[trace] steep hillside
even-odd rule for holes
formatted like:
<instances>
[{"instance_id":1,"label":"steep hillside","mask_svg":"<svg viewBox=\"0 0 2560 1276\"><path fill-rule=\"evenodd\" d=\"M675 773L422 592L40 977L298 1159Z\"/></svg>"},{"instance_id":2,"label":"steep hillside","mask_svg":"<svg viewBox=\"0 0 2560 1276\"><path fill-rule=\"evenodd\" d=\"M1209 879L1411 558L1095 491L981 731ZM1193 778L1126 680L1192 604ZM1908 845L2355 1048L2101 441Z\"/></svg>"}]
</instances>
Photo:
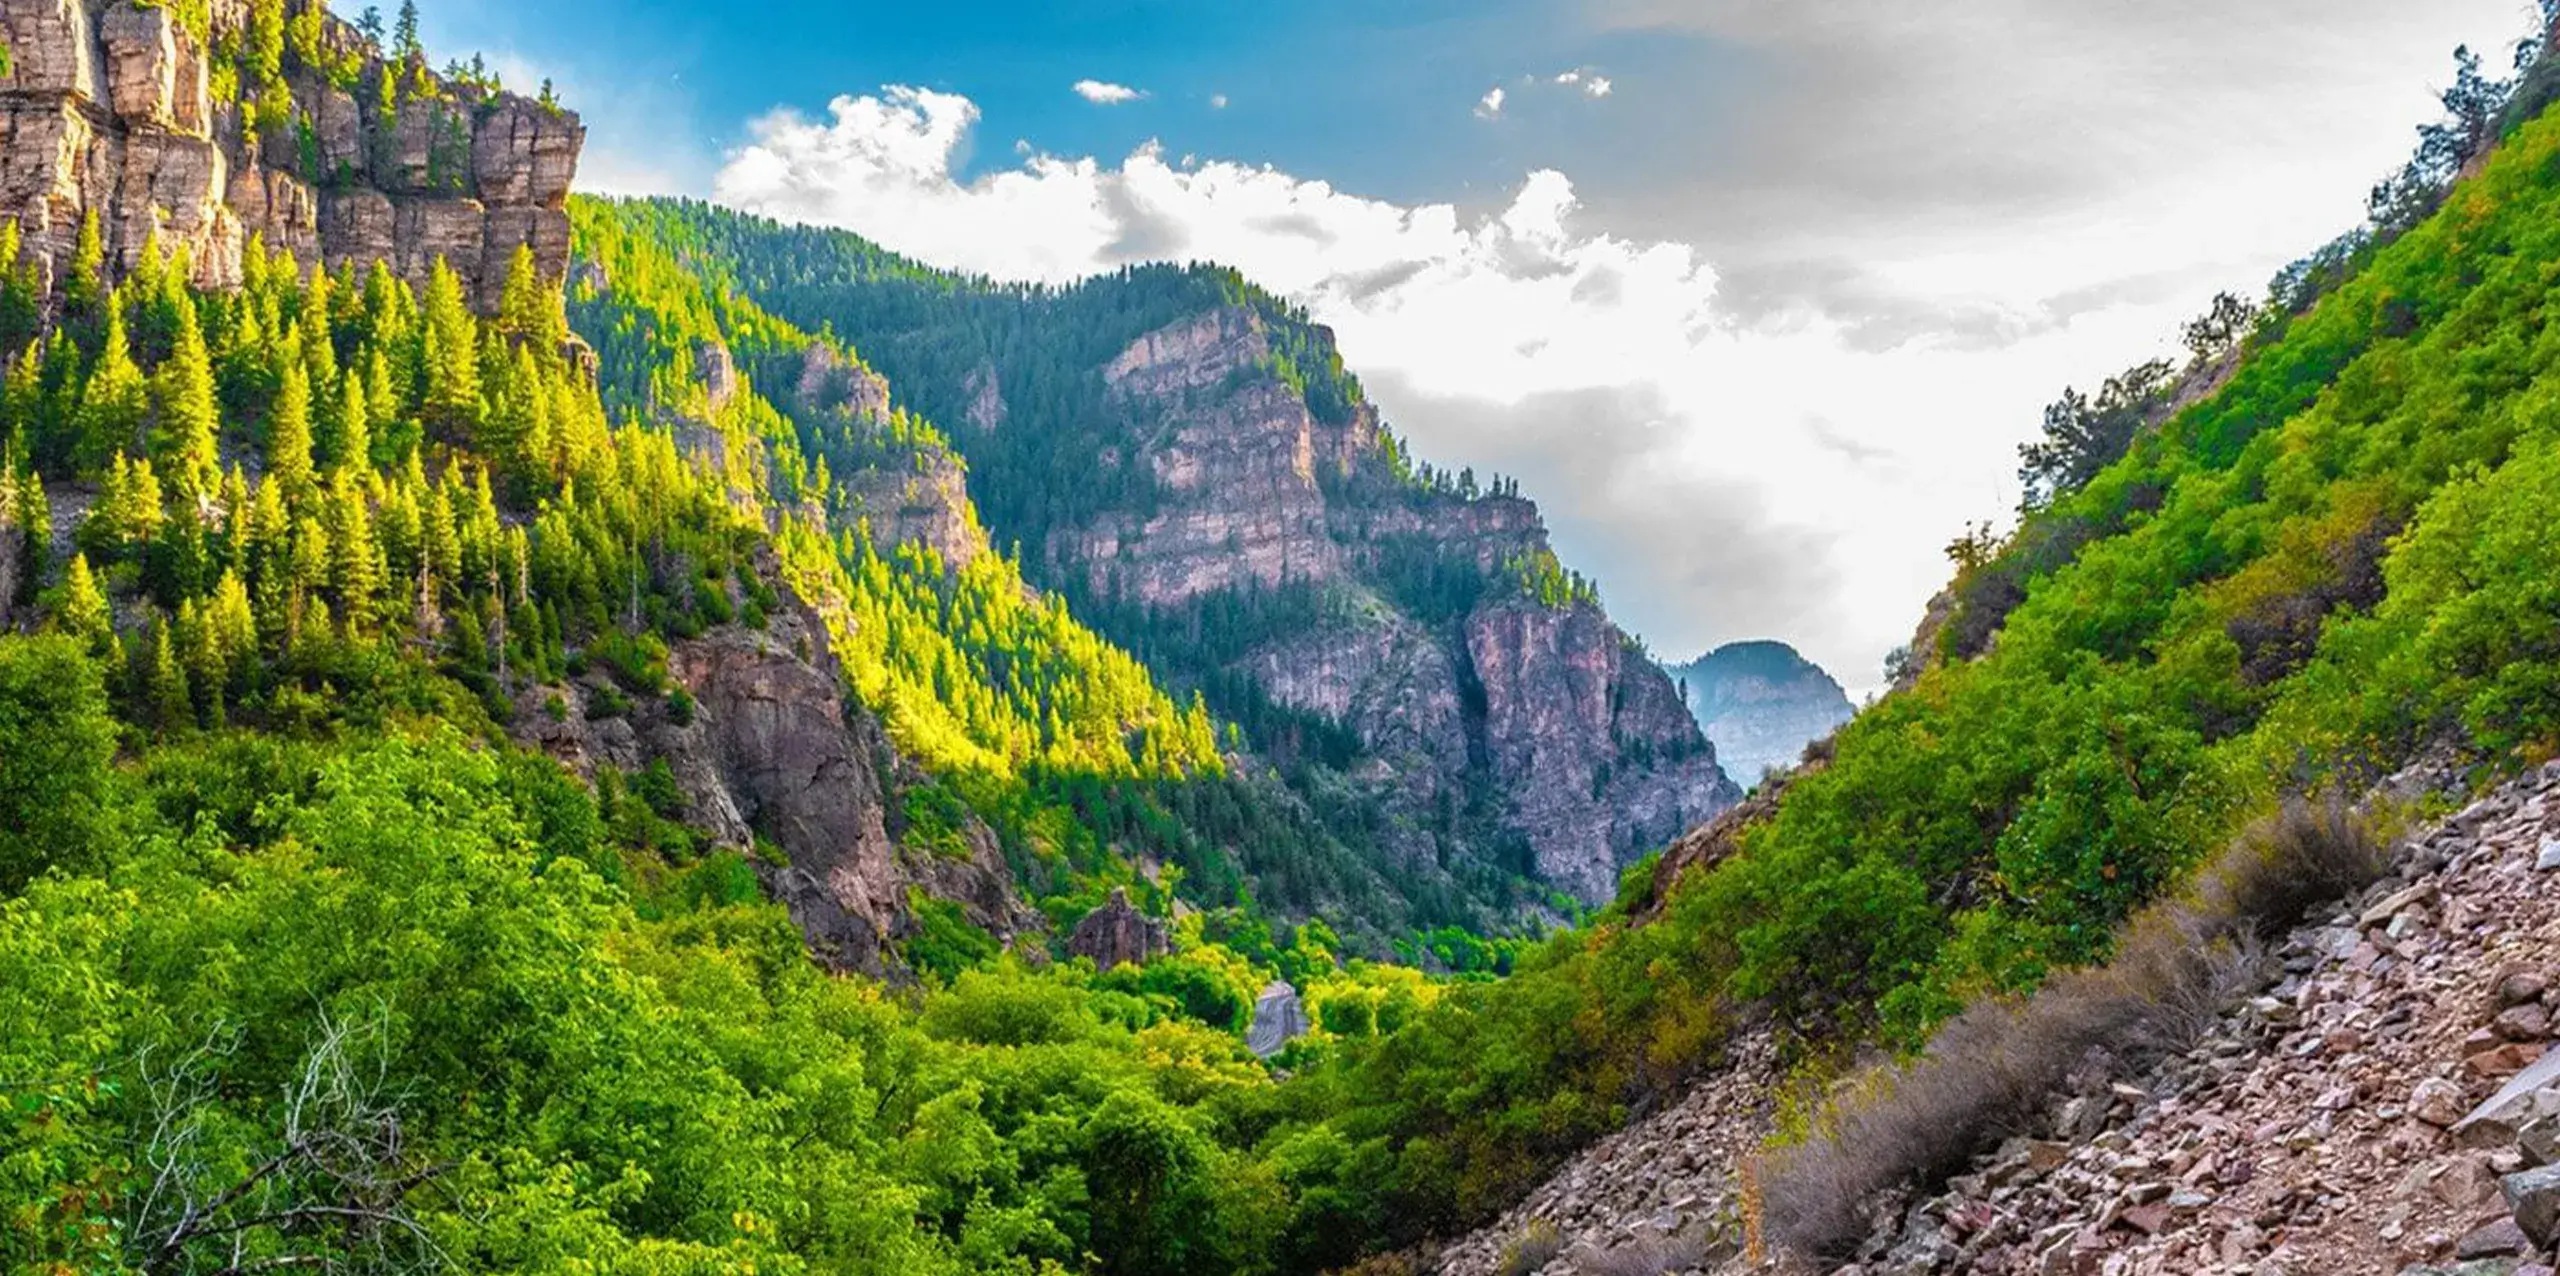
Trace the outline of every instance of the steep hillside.
<instances>
[{"instance_id":1,"label":"steep hillside","mask_svg":"<svg viewBox=\"0 0 2560 1276\"><path fill-rule=\"evenodd\" d=\"M1665 667L1717 752L1723 768L1741 784L1757 784L1768 771L1797 766L1807 745L1824 738L1855 715L1854 707L1836 680L1783 642L1744 642L1727 645L1686 664Z\"/></svg>"},{"instance_id":2,"label":"steep hillside","mask_svg":"<svg viewBox=\"0 0 2560 1276\"><path fill-rule=\"evenodd\" d=\"M1410 916L1374 871L1324 834L1290 796L1262 776L1229 769L1203 704L1177 705L1138 664L1025 584L1013 560L992 550L965 487L965 466L937 430L893 403L890 384L839 343L804 332L694 274L661 236L582 202L568 316L593 341L603 402L667 427L677 448L773 528L781 597L808 610L810 658L842 677L868 730L889 750L885 808L847 842L877 848L894 841L908 865L898 872L862 871L863 884L817 907L894 916L909 885L960 899L971 922L1004 938L1013 930L1003 900L1006 863L1061 936L1112 887L1135 888L1159 909L1175 893L1200 906L1326 917L1381 951ZM562 756L579 757L583 741L537 722L530 729ZM769 763L806 771L788 749Z\"/></svg>"},{"instance_id":3,"label":"steep hillside","mask_svg":"<svg viewBox=\"0 0 2560 1276\"><path fill-rule=\"evenodd\" d=\"M2560 77L2539 34L2513 86L2465 76L2409 168L2378 190L2372 223L2283 274L2263 307L2229 301L2191 329L2192 369L2150 363L2056 407L2026 461L2033 499L2017 532L1952 545L1956 579L1901 687L1842 729L1822 762L1683 841L1628 892L1632 925L1605 925L1566 960L1527 967L1476 1013L1518 1016L1507 1028L1447 1025L1441 1084L1502 1087L1516 1115L1612 1100L1696 1112L1670 1059L1748 1052L1764 1022L1822 1079L1863 1044L1927 1053L1814 1095L1792 1087L1767 1098L1783 1136L1753 1183L1734 1165L1689 1165L1658 1180L1694 1199L1653 1230L1690 1236L1764 1218L1770 1242L1835 1263L1862 1253L1882 1270L2188 1270L2276 1247L2283 1228L2401 1226L2379 1240L2433 1258L2499 1207L2484 1203L2481 1176L2530 1152L2459 1165L2398 1095L2284 1081L2389 1068L2396 1084L2461 1065L2470 1091L2543 1048L2550 1025L2527 1011L2485 1029L2475 1008L2420 1016L2418 998L2441 983L2492 989L2518 935L2497 920L2528 915L2543 803L2529 785L2400 850L2401 886L2464 892L2446 911L2375 890L2323 934L2284 947L2294 917L2330 918L2336 892L2359 890L2370 829L2423 828L2441 800L2387 777L2414 769L2471 792L2543 763L2560 734L2550 506L2560 468L2549 316L2560 253L2560 121L2541 113ZM2177 1106L2135 1098L2124 1147L2071 1151L2062 1196L2022 1187L2047 1172L2058 1150L2009 1148L1918 1218L1867 1217L2050 1115L2043 1100L2096 1095L2250 985L2259 941L2277 944L2295 974L2293 1012L2320 1030L2234 1034L2165 1074L2190 1091ZM1534 1196L1609 1234L1577 1238L1554 1213L1461 1248L1464 1261L1560 1255L1579 1238L1614 1244L1657 1180L1581 1165ZM2215 1180L2231 1131L2180 1115L2206 1091L2251 1104L2282 1092L2288 1123L2248 1140L2292 1139L2288 1185ZM1372 1110L1493 1159L1538 1154L1543 1136L1397 1097ZM1603 1048L1579 1057L1526 1044L1599 1020L1601 1040L1646 1042L1651 1074ZM2332 1134L2398 1170L2399 1200L2377 1218L2373 1172L2319 1155ZM1506 1064L1452 1064L1526 1048L1562 1064L1535 1081ZM2479 1253L2506 1271L2550 1256L2539 1236ZM1686 1159L1736 1141L1722 1122L1662 1153ZM1609 969L1640 970L1661 995L1620 1002ZM2326 793L2361 806L2323 825L2294 813ZM2322 1012L2342 990L2410 1002ZM2111 956L2022 1007L2009 997ZM1695 1085L1756 1084L1716 1061ZM2206 1213L2217 1192L2261 1211Z\"/></svg>"},{"instance_id":4,"label":"steep hillside","mask_svg":"<svg viewBox=\"0 0 2560 1276\"><path fill-rule=\"evenodd\" d=\"M1737 796L1667 680L1608 619L1591 590L1556 564L1535 508L1505 485L1414 463L1341 367L1330 334L1225 271L1147 267L1060 290L999 287L929 271L844 233L791 228L699 205L669 203L581 213L646 221L774 314L852 339L969 460L969 486L996 542L1022 547L1025 572L1181 688L1196 688L1283 772L1342 840L1372 853L1429 919L1483 922L1518 904L1523 876L1596 904L1611 898L1620 869Z\"/></svg>"},{"instance_id":5,"label":"steep hillside","mask_svg":"<svg viewBox=\"0 0 2560 1276\"><path fill-rule=\"evenodd\" d=\"M1276 1120L1275 1076L1243 1040L1259 996L1300 1007L1298 1052L1391 1029L1438 1000L1446 984L1366 962L1326 924L1281 922L1291 908L1357 920L1372 950L1408 935L1400 902L1275 782L1230 765L1205 706L1177 700L986 544L951 451L848 349L775 320L639 241L589 236L573 300L562 292L575 121L459 66L430 73L406 13L391 52L303 0L4 8L13 74L71 86L11 90L10 110L72 130L0 142L0 174L42 173L40 201L0 214L0 1104L0 1265L14 1271L1266 1271L1298 1211L1252 1134ZM361 98L359 145L398 157L412 119L425 120L424 178L351 159L265 174L270 192L328 173L313 233L224 215L269 138L296 137L298 163L333 136L334 93ZM1509 950L1449 932L1425 937L1451 968L1496 969ZM129 89L197 84L165 120ZM387 238L330 210L390 207Z\"/></svg>"}]
</instances>

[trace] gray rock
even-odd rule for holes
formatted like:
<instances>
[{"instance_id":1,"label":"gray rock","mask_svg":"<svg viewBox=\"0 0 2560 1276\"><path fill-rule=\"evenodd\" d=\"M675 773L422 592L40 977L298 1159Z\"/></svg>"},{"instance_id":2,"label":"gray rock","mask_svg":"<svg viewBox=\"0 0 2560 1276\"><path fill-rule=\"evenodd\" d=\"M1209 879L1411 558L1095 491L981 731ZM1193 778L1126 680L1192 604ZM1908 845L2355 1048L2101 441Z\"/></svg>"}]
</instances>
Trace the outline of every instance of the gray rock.
<instances>
[{"instance_id":1,"label":"gray rock","mask_svg":"<svg viewBox=\"0 0 2560 1276\"><path fill-rule=\"evenodd\" d=\"M2518 1226L2538 1245L2548 1246L2560 1237L2560 1166L2545 1166L2504 1177L2501 1184L2502 1192Z\"/></svg>"},{"instance_id":2,"label":"gray rock","mask_svg":"<svg viewBox=\"0 0 2560 1276\"><path fill-rule=\"evenodd\" d=\"M1260 1057L1269 1058L1279 1053L1289 1041L1306 1033L1311 1026L1297 991L1284 980L1274 980L1262 992L1255 1006L1247 1040L1248 1048Z\"/></svg>"},{"instance_id":3,"label":"gray rock","mask_svg":"<svg viewBox=\"0 0 2560 1276\"><path fill-rule=\"evenodd\" d=\"M2461 1238L2456 1247L2456 1257L2466 1260L2484 1258L2525 1256L2532 1250L2532 1242L2513 1219L2499 1219L2474 1230Z\"/></svg>"},{"instance_id":4,"label":"gray rock","mask_svg":"<svg viewBox=\"0 0 2560 1276\"><path fill-rule=\"evenodd\" d=\"M1109 899L1078 922L1066 945L1072 954L1091 959L1099 970L1107 971L1124 964L1142 965L1169 950L1170 944L1163 923L1140 913L1130 902L1125 888L1115 887Z\"/></svg>"}]
</instances>

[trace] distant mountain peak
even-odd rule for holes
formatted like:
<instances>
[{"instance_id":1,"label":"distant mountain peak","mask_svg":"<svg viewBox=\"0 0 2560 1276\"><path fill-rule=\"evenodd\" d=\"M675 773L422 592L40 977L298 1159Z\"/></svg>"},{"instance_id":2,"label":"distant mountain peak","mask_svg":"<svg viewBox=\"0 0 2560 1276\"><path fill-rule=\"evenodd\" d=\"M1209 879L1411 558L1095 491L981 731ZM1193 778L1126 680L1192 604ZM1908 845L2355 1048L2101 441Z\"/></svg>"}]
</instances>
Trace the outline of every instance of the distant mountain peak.
<instances>
[{"instance_id":1,"label":"distant mountain peak","mask_svg":"<svg viewBox=\"0 0 2560 1276\"><path fill-rule=\"evenodd\" d=\"M1855 708L1835 678L1782 641L1750 639L1721 646L1687 663L1665 666L1731 777L1747 786L1757 782L1768 770L1795 765L1806 745L1824 737L1854 716Z\"/></svg>"}]
</instances>

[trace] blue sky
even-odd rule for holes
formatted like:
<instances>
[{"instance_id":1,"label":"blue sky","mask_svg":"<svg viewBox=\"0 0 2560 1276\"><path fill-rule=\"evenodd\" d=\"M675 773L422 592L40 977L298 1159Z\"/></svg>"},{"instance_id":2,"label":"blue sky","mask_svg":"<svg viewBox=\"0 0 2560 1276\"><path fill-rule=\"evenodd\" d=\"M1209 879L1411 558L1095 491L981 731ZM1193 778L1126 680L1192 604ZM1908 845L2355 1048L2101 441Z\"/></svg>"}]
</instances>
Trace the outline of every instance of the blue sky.
<instances>
[{"instance_id":1,"label":"blue sky","mask_svg":"<svg viewBox=\"0 0 2560 1276\"><path fill-rule=\"evenodd\" d=\"M836 94L902 83L966 94L984 113L970 172L1011 163L1016 138L1055 153L1120 155L1155 137L1182 151L1250 158L1397 201L1497 199L1527 170L1573 161L1596 174L1640 171L1661 138L1629 123L1656 117L1664 72L1679 76L1682 98L1698 98L1696 76L1719 60L1705 37L1606 30L1578 10L1526 0L1319 1L1287 5L1127 0L976 4L830 4L791 0L759 5L746 23L713 6L652 0L550 0L537 4L436 0L423 21L432 48L505 50L588 91L648 104L630 112L589 113L598 148L653 157L676 180L703 178L749 119L779 104L817 110ZM1632 92L1612 100L1567 92L1523 93L1522 79L1593 68ZM1105 108L1077 98L1069 87L1086 78L1135 87L1147 98ZM1484 129L1473 109L1492 86L1509 85L1508 128Z\"/></svg>"},{"instance_id":2,"label":"blue sky","mask_svg":"<svg viewBox=\"0 0 2560 1276\"><path fill-rule=\"evenodd\" d=\"M1598 579L1614 616L1673 658L1738 638L1781 637L1864 690L1947 574L1942 545L2015 505L2015 453L2055 394L2169 350L2178 324L2225 288L2255 296L2273 271L2356 221L2368 186L2404 159L2461 42L2502 54L2531 21L2530 0L1368 0L829 5L787 0L730 8L656 0L425 0L431 48L484 52L520 87L549 75L590 126L583 187L706 196L785 218L845 226L923 260L991 275L1058 280L1155 256L1231 263L1329 322L1386 416L1436 462L1516 475L1545 512L1561 555ZM1086 80L1138 95L1099 103L1075 91Z\"/></svg>"}]
</instances>

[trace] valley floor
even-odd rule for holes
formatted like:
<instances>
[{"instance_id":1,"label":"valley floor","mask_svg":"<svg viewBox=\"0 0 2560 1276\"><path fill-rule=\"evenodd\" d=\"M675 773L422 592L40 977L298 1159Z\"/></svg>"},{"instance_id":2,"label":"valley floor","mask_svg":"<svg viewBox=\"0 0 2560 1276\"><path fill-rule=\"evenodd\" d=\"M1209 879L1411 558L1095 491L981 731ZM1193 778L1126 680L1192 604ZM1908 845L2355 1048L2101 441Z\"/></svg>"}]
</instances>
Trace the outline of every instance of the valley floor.
<instances>
[{"instance_id":1,"label":"valley floor","mask_svg":"<svg viewBox=\"0 0 2560 1276\"><path fill-rule=\"evenodd\" d=\"M1901 1203L1840 1276L1934 1276L1941 1273L2136 1276L2170 1273L2461 1273L2465 1276L2549 1276L2560 1176L2526 1173L2557 1152L2560 1098L2540 1068L2560 994L2560 763L2504 786L2400 846L2392 876L2281 940L2258 993L2223 1013L2194 1048L2144 1075L2113 1079L2090 1067L2073 1094L2057 1095L2044 1127L2022 1132L1928 1200ZM1662 1236L1722 1231L1738 1210L1735 1167L1765 1134L1773 1061L1764 1042L1679 1104L1591 1149L1496 1226L1447 1248L1438 1269L1448 1274L1674 1272L1737 1260L1701 1244L1665 1245Z\"/></svg>"}]
</instances>

